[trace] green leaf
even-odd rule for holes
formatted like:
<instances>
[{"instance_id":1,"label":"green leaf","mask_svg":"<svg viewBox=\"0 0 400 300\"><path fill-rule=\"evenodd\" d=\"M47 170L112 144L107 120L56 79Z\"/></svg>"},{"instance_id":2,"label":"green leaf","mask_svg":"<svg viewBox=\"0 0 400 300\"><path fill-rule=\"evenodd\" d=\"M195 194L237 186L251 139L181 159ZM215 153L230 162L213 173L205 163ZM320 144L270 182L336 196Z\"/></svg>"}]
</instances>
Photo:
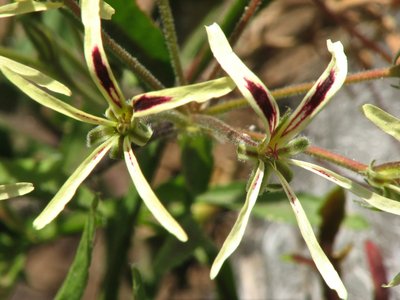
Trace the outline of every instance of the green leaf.
<instances>
[{"instance_id":1,"label":"green leaf","mask_svg":"<svg viewBox=\"0 0 400 300\"><path fill-rule=\"evenodd\" d=\"M189 192L193 195L197 195L207 190L208 184L211 177L213 166L212 142L207 136L182 136L181 140L182 156L182 165L185 181Z\"/></svg>"},{"instance_id":2,"label":"green leaf","mask_svg":"<svg viewBox=\"0 0 400 300\"><path fill-rule=\"evenodd\" d=\"M145 300L149 298L146 295L145 290L143 286L143 283L141 275L138 269L133 266L131 269L132 275L132 285L133 299L136 300Z\"/></svg>"},{"instance_id":3,"label":"green leaf","mask_svg":"<svg viewBox=\"0 0 400 300\"><path fill-rule=\"evenodd\" d=\"M400 141L400 119L397 118L377 107L373 105L369 104L363 105L363 110L366 117L378 127L385 132L391 135Z\"/></svg>"},{"instance_id":4,"label":"green leaf","mask_svg":"<svg viewBox=\"0 0 400 300\"><path fill-rule=\"evenodd\" d=\"M183 244L171 236L167 237L167 238L162 244L154 260L153 268L156 275L160 276L167 273L172 269L180 265L189 258L193 256L196 249L202 246L204 241L204 236L197 224L196 225L191 216L185 216L181 221L181 223L187 232L190 238L187 242Z\"/></svg>"},{"instance_id":5,"label":"green leaf","mask_svg":"<svg viewBox=\"0 0 400 300\"><path fill-rule=\"evenodd\" d=\"M93 200L92 208L87 219L77 251L73 262L70 268L67 276L61 288L54 299L59 300L77 300L81 299L85 290L89 275L89 270L91 262L93 245L95 234L95 219L96 215L97 199Z\"/></svg>"},{"instance_id":6,"label":"green leaf","mask_svg":"<svg viewBox=\"0 0 400 300\"><path fill-rule=\"evenodd\" d=\"M26 194L30 192L34 189L33 185L30 183L16 183L12 184L0 185L0 200L3 200L19 196Z\"/></svg>"},{"instance_id":7,"label":"green leaf","mask_svg":"<svg viewBox=\"0 0 400 300\"><path fill-rule=\"evenodd\" d=\"M245 198L246 192L245 193L246 186L246 182L234 182L226 185L210 187L207 191L197 196L195 202L207 203L217 205L228 208L232 209L237 207L236 204L241 202Z\"/></svg>"}]
</instances>

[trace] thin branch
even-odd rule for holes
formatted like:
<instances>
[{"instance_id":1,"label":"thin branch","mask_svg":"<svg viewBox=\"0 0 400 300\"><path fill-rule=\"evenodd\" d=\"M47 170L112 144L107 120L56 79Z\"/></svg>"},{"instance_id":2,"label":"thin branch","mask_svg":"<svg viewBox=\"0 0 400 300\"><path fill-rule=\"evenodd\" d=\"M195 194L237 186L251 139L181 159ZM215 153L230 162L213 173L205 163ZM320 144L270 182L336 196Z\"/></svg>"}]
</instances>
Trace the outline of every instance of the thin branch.
<instances>
[{"instance_id":1,"label":"thin branch","mask_svg":"<svg viewBox=\"0 0 400 300\"><path fill-rule=\"evenodd\" d=\"M357 73L348 75L345 81L345 84L351 84L373 80L378 79L390 77L400 77L400 65L390 66L392 67L370 70L364 71ZM220 114L225 113L234 109L242 108L248 106L248 102L243 97L238 99L232 100L217 104L208 108L202 112L209 115L216 115ZM315 82L309 82L307 83L303 83L281 88L276 89L271 92L275 99L277 100L291 96L305 93L312 88Z\"/></svg>"}]
</instances>

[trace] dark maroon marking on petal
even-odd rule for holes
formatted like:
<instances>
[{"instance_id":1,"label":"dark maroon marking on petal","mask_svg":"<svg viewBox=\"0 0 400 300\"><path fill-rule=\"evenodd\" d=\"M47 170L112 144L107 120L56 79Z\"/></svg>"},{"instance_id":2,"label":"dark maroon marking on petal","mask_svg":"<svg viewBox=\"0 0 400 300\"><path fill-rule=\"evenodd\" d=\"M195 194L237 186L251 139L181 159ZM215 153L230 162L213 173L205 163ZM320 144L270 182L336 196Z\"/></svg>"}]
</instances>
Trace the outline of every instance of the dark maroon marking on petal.
<instances>
[{"instance_id":1,"label":"dark maroon marking on petal","mask_svg":"<svg viewBox=\"0 0 400 300\"><path fill-rule=\"evenodd\" d=\"M257 104L263 113L267 120L269 125L269 128L271 132L272 133L276 126L277 122L276 116L277 114L276 110L272 103L273 100L269 98L269 97L265 89L259 84L254 83L254 82L244 78L246 82L246 87L250 92L257 103Z\"/></svg>"},{"instance_id":2,"label":"dark maroon marking on petal","mask_svg":"<svg viewBox=\"0 0 400 300\"><path fill-rule=\"evenodd\" d=\"M134 111L141 111L146 110L154 106L155 106L168 102L172 99L172 97L166 96L151 96L143 95L135 101L134 101L133 105Z\"/></svg>"},{"instance_id":3,"label":"dark maroon marking on petal","mask_svg":"<svg viewBox=\"0 0 400 300\"><path fill-rule=\"evenodd\" d=\"M305 118L307 118L324 100L328 92L334 83L335 79L335 73L333 69L327 78L317 86L315 93L310 97L300 111L299 111L286 128L282 135L283 136L293 130L301 124Z\"/></svg>"},{"instance_id":4,"label":"dark maroon marking on petal","mask_svg":"<svg viewBox=\"0 0 400 300\"><path fill-rule=\"evenodd\" d=\"M115 86L111 78L107 68L103 62L102 59L100 52L98 47L97 46L93 48L92 54L93 62L96 74L101 84L108 94L109 96L115 104L119 107L121 107L120 99L116 98L118 94Z\"/></svg>"}]
</instances>

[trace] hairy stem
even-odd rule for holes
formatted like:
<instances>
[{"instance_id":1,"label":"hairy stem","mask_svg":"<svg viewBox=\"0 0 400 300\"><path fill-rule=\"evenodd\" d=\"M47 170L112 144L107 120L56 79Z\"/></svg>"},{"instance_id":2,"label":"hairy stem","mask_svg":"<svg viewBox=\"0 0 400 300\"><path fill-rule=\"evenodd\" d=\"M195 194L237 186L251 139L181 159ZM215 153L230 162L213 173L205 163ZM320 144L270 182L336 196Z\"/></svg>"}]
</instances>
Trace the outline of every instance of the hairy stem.
<instances>
[{"instance_id":1,"label":"hairy stem","mask_svg":"<svg viewBox=\"0 0 400 300\"><path fill-rule=\"evenodd\" d=\"M345 81L345 84L351 84L378 79L390 77L400 77L400 65L396 65L390 67L378 69L364 71L357 73L348 75ZM302 83L281 88L271 91L274 98L278 100L286 97L306 93L313 86L315 82L310 82L306 83ZM247 101L243 97L238 99L232 100L215 105L208 108L202 112L209 115L216 115L220 114L225 113L234 109L242 108L248 105Z\"/></svg>"},{"instance_id":2,"label":"hairy stem","mask_svg":"<svg viewBox=\"0 0 400 300\"><path fill-rule=\"evenodd\" d=\"M164 36L171 61L172 65L175 75L176 85L184 85L186 82L183 72L181 61L179 55L180 52L175 29L174 21L169 2L169 0L158 0L159 10L163 26L163 30Z\"/></svg>"}]
</instances>

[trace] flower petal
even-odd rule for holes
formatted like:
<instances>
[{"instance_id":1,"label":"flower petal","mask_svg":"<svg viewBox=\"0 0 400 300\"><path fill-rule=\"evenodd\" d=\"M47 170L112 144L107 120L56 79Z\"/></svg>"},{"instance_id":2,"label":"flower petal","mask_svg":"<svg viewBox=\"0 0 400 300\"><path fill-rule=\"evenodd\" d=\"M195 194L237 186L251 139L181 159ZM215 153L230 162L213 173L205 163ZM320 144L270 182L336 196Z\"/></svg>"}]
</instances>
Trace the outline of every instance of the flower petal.
<instances>
[{"instance_id":1,"label":"flower petal","mask_svg":"<svg viewBox=\"0 0 400 300\"><path fill-rule=\"evenodd\" d=\"M214 279L217 275L226 259L234 252L239 245L241 241L245 231L252 210L255 204L259 194L264 175L264 162L259 161L257 169L252 178L249 187L247 194L245 203L239 213L237 220L214 261L210 273L210 278Z\"/></svg>"},{"instance_id":2,"label":"flower petal","mask_svg":"<svg viewBox=\"0 0 400 300\"><path fill-rule=\"evenodd\" d=\"M104 1L102 0L100 2L100 16L101 18L106 20L110 20L115 13L115 9L110 5Z\"/></svg>"},{"instance_id":3,"label":"flower petal","mask_svg":"<svg viewBox=\"0 0 400 300\"><path fill-rule=\"evenodd\" d=\"M113 126L115 125L115 122L92 115L78 109L64 102L49 94L45 91L34 84L19 74L18 74L4 66L0 66L0 69L5 76L16 86L27 95L37 102L47 107L65 115L72 118L86 123L98 125Z\"/></svg>"},{"instance_id":4,"label":"flower petal","mask_svg":"<svg viewBox=\"0 0 400 300\"><path fill-rule=\"evenodd\" d=\"M354 194L361 198L371 205L379 209L393 214L400 215L400 202L396 201L390 199L370 191L359 184L353 181L334 172L314 164L307 162L291 159L289 159L288 162L294 165L301 167L321 176L348 190Z\"/></svg>"},{"instance_id":5,"label":"flower petal","mask_svg":"<svg viewBox=\"0 0 400 300\"><path fill-rule=\"evenodd\" d=\"M366 117L378 127L385 132L391 135L400 141L400 119L393 116L379 108L373 105L369 104L363 105L363 110Z\"/></svg>"},{"instance_id":6,"label":"flower petal","mask_svg":"<svg viewBox=\"0 0 400 300\"><path fill-rule=\"evenodd\" d=\"M136 96L132 99L132 103L136 117L153 114L178 107L193 101L200 103L210 99L220 97L232 91L235 87L233 81L228 77L217 79L196 84L179 87L165 89L147 93Z\"/></svg>"},{"instance_id":7,"label":"flower petal","mask_svg":"<svg viewBox=\"0 0 400 300\"><path fill-rule=\"evenodd\" d=\"M110 106L113 110L118 111L126 105L124 97L113 74L103 48L101 33L100 12L100 7L99 0L82 0L81 4L82 16L82 21L84 25L85 32L84 33L84 47L85 57L91 76L104 96Z\"/></svg>"},{"instance_id":8,"label":"flower petal","mask_svg":"<svg viewBox=\"0 0 400 300\"><path fill-rule=\"evenodd\" d=\"M276 173L281 181L283 188L289 199L297 220L300 231L306 243L312 258L316 266L324 280L329 287L337 292L338 296L342 299L347 299L347 291L338 274L320 246L316 238L311 225L302 207L300 202L284 177L277 171Z\"/></svg>"},{"instance_id":9,"label":"flower petal","mask_svg":"<svg viewBox=\"0 0 400 300\"><path fill-rule=\"evenodd\" d=\"M308 124L315 116L329 101L336 92L340 89L343 84L347 74L347 59L343 49L343 45L339 42L332 43L329 39L327 45L329 51L332 55L331 61L326 69L314 85L305 96L301 103L284 124L277 134L277 138L280 144L290 140L305 128Z\"/></svg>"},{"instance_id":10,"label":"flower petal","mask_svg":"<svg viewBox=\"0 0 400 300\"><path fill-rule=\"evenodd\" d=\"M0 7L0 18L7 17L33 12L40 11L44 11L50 9L54 9L59 8L63 6L63 2L52 2L54 1L48 2L40 2L32 0L28 0L24 1L20 1L13 3L7 4Z\"/></svg>"},{"instance_id":11,"label":"flower petal","mask_svg":"<svg viewBox=\"0 0 400 300\"><path fill-rule=\"evenodd\" d=\"M117 141L118 137L113 137L102 144L91 153L81 164L68 179L38 217L34 220L33 224L34 228L38 230L41 229L53 220L63 210L65 206L72 198L76 192L77 189L88 176L104 156Z\"/></svg>"},{"instance_id":12,"label":"flower petal","mask_svg":"<svg viewBox=\"0 0 400 300\"><path fill-rule=\"evenodd\" d=\"M268 89L261 81L239 58L233 51L221 28L215 23L210 26L206 26L210 47L215 57L221 66L235 82L241 92L255 111L263 121L267 131L272 134L279 123L279 109L277 103Z\"/></svg>"},{"instance_id":13,"label":"flower petal","mask_svg":"<svg viewBox=\"0 0 400 300\"><path fill-rule=\"evenodd\" d=\"M129 138L125 138L123 146L124 148L124 155L127 168L134 184L140 196L144 202L147 207L160 224L168 231L177 237L179 240L184 242L188 240L187 234L177 222L169 213L157 197L151 188L149 184L143 174L141 170L137 160L133 153L130 143Z\"/></svg>"},{"instance_id":14,"label":"flower petal","mask_svg":"<svg viewBox=\"0 0 400 300\"><path fill-rule=\"evenodd\" d=\"M61 83L37 70L15 61L5 57L0 56L0 68L5 67L14 72L20 75L27 80L47 89L54 92L69 96L72 94L68 87L67 87Z\"/></svg>"},{"instance_id":15,"label":"flower petal","mask_svg":"<svg viewBox=\"0 0 400 300\"><path fill-rule=\"evenodd\" d=\"M3 200L19 196L26 194L30 192L34 189L32 183L28 183L22 182L21 183L17 183L11 184L0 185L0 200Z\"/></svg>"}]
</instances>

